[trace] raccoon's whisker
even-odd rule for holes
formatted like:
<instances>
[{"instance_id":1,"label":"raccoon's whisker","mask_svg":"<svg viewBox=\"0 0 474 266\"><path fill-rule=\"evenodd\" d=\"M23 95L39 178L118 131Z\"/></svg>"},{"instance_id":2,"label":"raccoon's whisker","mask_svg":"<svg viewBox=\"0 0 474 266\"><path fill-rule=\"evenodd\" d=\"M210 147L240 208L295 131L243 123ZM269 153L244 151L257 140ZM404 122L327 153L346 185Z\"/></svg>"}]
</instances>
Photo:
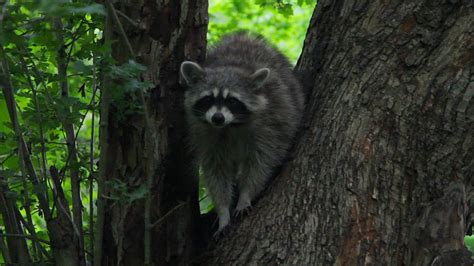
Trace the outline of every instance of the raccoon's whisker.
<instances>
[{"instance_id":1,"label":"raccoon's whisker","mask_svg":"<svg viewBox=\"0 0 474 266\"><path fill-rule=\"evenodd\" d=\"M196 109L193 108L192 111L198 114L203 115L206 113L206 112Z\"/></svg>"}]
</instances>

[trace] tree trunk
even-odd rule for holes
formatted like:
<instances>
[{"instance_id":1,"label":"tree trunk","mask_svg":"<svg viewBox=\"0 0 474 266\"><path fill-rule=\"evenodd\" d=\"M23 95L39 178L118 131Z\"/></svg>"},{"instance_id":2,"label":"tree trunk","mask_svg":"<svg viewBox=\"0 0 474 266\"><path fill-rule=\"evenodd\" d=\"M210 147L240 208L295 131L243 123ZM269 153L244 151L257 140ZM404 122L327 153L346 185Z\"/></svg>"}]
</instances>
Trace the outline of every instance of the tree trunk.
<instances>
[{"instance_id":1,"label":"tree trunk","mask_svg":"<svg viewBox=\"0 0 474 266\"><path fill-rule=\"evenodd\" d=\"M454 264L470 263L460 258L469 257L463 246L466 213L466 191L470 191L474 174L474 123L474 63L474 12L470 1L410 0L390 1L320 0L310 23L303 51L296 69L308 93L306 113L302 133L294 153L293 158L257 203L251 214L235 225L228 236L216 244L206 257L206 264L235 264L358 265L362 264L381 265L448 265L449 259L461 259Z\"/></svg>"},{"instance_id":2,"label":"tree trunk","mask_svg":"<svg viewBox=\"0 0 474 266\"><path fill-rule=\"evenodd\" d=\"M106 180L101 189L101 201L108 196L119 195L120 199L104 201L104 217L99 219L99 223L105 223L98 228L103 230L103 242L99 236L98 250L103 249L102 260L103 265L142 265L146 263L160 265L167 263L182 264L191 259L195 252L199 216L197 170L189 163L190 157L185 151L184 113L182 105L183 91L178 84L178 67L184 59L202 61L205 54L207 26L207 0L169 1L154 1L150 0L130 1L120 0L114 4L120 23L114 21L109 9L109 22L105 31L113 31L111 38L114 42L112 49L113 56L120 64L134 58L129 52L128 40L138 63L148 66L142 79L154 83L154 88L148 91L145 98L148 117L151 122L149 134L154 138L147 137L146 122L142 113L135 112L121 117L124 112L110 99L113 87L106 88L102 93L101 134L101 144L102 152L106 151L100 162L100 166ZM149 216L146 212L147 199L142 197L132 201L126 196L137 192L144 188L152 192L148 204L152 203ZM150 222L154 224L149 235L145 229L145 217L150 217ZM148 189L147 178L150 169L154 169L152 186ZM125 192L117 188L117 184L125 184ZM151 250L151 260L147 261L145 253ZM121 26L125 32L127 41L121 35ZM151 246L147 246L147 239L151 241ZM131 95L129 101L135 99Z\"/></svg>"}]
</instances>

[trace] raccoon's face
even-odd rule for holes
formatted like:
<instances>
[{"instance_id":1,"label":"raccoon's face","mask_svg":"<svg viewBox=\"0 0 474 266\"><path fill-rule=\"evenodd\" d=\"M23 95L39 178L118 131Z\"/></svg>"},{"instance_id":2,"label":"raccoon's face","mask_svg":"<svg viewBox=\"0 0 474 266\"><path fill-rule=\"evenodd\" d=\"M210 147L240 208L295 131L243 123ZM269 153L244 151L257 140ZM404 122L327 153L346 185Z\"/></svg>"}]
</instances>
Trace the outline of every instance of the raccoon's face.
<instances>
[{"instance_id":1,"label":"raccoon's face","mask_svg":"<svg viewBox=\"0 0 474 266\"><path fill-rule=\"evenodd\" d=\"M266 99L257 92L268 77L270 71L265 68L257 71L251 75L246 75L237 69L227 68L207 69L205 70L195 63L191 62L183 62L180 69L181 77L181 81L188 87L185 96L185 107L189 113L198 119L211 125L216 128L222 128L229 125L241 125L249 122L258 111L266 107Z\"/></svg>"},{"instance_id":2,"label":"raccoon's face","mask_svg":"<svg viewBox=\"0 0 474 266\"><path fill-rule=\"evenodd\" d=\"M223 127L230 124L239 124L244 123L250 118L250 111L241 99L241 95L230 92L228 88L222 89L216 87L199 92L199 96L192 105L191 110L194 116L203 120L216 127Z\"/></svg>"}]
</instances>

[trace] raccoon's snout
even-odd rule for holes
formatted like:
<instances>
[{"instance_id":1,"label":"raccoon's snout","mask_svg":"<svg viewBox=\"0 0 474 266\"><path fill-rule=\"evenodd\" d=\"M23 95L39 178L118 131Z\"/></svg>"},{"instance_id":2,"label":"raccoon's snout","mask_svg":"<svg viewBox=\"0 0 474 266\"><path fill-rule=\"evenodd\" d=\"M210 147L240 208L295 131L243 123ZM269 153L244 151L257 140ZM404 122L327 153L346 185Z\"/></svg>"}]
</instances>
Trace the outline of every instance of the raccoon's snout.
<instances>
[{"instance_id":1,"label":"raccoon's snout","mask_svg":"<svg viewBox=\"0 0 474 266\"><path fill-rule=\"evenodd\" d=\"M233 115L226 107L220 108L214 106L211 108L206 112L205 119L208 123L216 128L221 128L231 123L233 123L234 119Z\"/></svg>"},{"instance_id":2,"label":"raccoon's snout","mask_svg":"<svg viewBox=\"0 0 474 266\"><path fill-rule=\"evenodd\" d=\"M224 124L225 120L225 118L223 114L219 112L213 115L211 121L212 119L212 121L215 125L220 126Z\"/></svg>"}]
</instances>

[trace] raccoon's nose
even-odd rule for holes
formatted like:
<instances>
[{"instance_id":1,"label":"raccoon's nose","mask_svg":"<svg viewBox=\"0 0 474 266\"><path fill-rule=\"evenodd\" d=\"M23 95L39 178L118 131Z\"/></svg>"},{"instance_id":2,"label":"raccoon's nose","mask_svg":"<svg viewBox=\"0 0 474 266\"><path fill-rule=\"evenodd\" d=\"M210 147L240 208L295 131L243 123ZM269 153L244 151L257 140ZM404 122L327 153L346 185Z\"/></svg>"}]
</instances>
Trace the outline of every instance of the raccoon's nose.
<instances>
[{"instance_id":1,"label":"raccoon's nose","mask_svg":"<svg viewBox=\"0 0 474 266\"><path fill-rule=\"evenodd\" d=\"M225 119L222 113L215 113L212 117L212 122L216 125L222 125L224 123Z\"/></svg>"}]
</instances>

